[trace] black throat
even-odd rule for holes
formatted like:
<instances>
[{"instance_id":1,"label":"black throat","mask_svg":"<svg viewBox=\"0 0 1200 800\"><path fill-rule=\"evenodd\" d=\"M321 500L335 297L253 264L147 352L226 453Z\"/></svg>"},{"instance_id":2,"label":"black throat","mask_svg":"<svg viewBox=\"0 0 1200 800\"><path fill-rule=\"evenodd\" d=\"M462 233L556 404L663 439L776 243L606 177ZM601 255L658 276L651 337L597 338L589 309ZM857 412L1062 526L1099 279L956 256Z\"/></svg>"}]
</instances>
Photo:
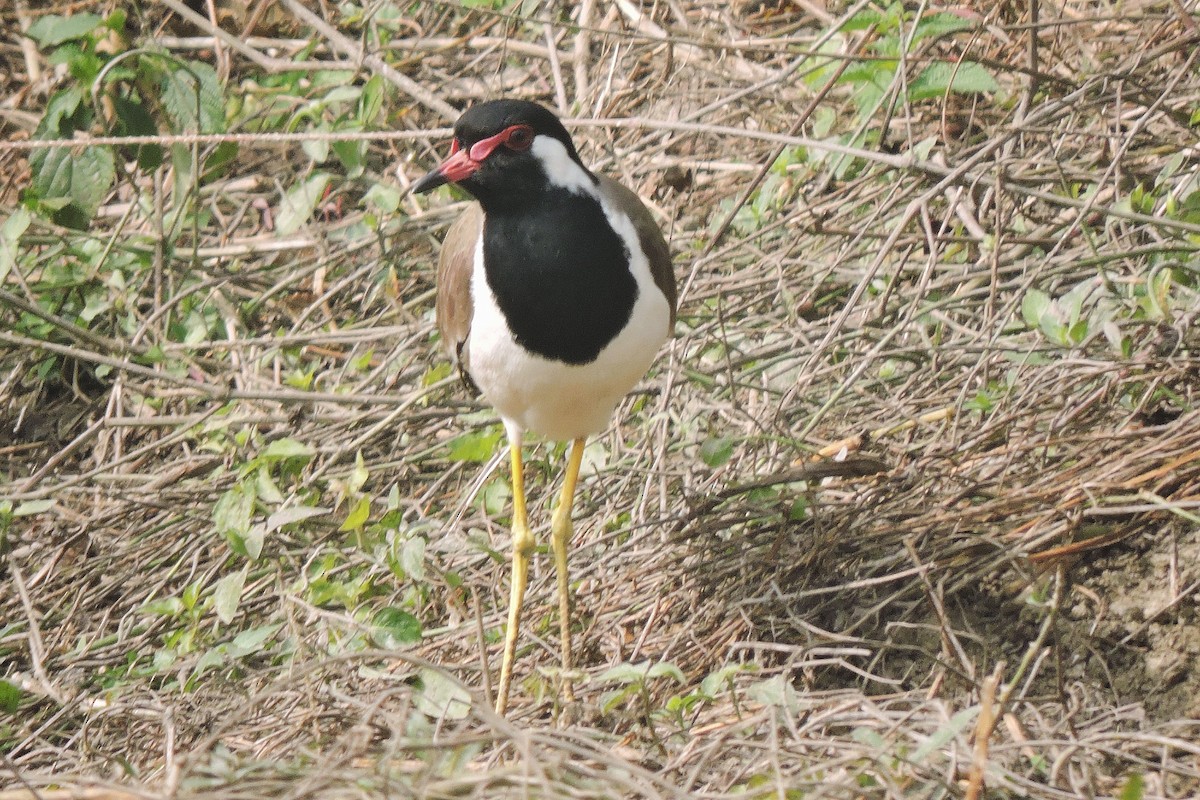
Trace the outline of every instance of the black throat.
<instances>
[{"instance_id":1,"label":"black throat","mask_svg":"<svg viewBox=\"0 0 1200 800\"><path fill-rule=\"evenodd\" d=\"M516 341L527 350L545 358L577 365L591 363L627 324L639 292L631 269L625 243L610 225L597 198L549 185L531 204L516 208L487 209L483 229L484 264L488 283Z\"/></svg>"}]
</instances>

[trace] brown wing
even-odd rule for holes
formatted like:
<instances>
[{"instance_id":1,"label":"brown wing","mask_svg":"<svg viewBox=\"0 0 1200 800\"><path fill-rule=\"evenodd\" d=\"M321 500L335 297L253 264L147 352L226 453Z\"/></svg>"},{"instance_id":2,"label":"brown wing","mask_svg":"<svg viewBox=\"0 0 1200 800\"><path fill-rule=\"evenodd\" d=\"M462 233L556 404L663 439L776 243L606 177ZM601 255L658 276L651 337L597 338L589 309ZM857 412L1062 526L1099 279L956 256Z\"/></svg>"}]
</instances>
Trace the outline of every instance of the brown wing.
<instances>
[{"instance_id":1,"label":"brown wing","mask_svg":"<svg viewBox=\"0 0 1200 800\"><path fill-rule=\"evenodd\" d=\"M669 336L674 330L677 301L676 281L669 248L651 213L636 194L613 179L599 175L600 192L615 206L625 211L635 226L642 248L648 256L650 270L655 283L668 301L670 312Z\"/></svg>"},{"instance_id":2,"label":"brown wing","mask_svg":"<svg viewBox=\"0 0 1200 800\"><path fill-rule=\"evenodd\" d=\"M473 389L474 385L469 374L469 362L466 344L470 329L473 308L470 287L476 245L480 234L483 218L482 210L477 203L472 203L450 228L443 243L438 265L436 311L437 324L447 353L457 365L464 380Z\"/></svg>"}]
</instances>

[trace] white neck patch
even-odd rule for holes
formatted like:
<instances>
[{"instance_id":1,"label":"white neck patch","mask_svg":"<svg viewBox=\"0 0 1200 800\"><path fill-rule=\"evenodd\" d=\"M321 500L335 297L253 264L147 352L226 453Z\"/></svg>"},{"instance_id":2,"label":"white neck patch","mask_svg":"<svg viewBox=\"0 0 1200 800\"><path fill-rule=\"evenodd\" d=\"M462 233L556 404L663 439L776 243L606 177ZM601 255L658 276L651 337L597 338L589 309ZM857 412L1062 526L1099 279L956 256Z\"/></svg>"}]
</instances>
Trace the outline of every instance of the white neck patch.
<instances>
[{"instance_id":1,"label":"white neck patch","mask_svg":"<svg viewBox=\"0 0 1200 800\"><path fill-rule=\"evenodd\" d=\"M597 196L597 187L591 176L572 159L563 144L552 136L537 135L530 150L541 163L550 183L578 194Z\"/></svg>"}]
</instances>

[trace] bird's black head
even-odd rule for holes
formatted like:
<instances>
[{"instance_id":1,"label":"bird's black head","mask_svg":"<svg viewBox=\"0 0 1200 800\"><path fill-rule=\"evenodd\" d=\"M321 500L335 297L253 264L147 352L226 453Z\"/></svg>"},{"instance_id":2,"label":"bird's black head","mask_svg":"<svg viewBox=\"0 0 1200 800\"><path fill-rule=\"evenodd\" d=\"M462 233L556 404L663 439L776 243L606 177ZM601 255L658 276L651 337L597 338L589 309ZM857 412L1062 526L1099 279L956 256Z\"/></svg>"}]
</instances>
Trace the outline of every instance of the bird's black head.
<instances>
[{"instance_id":1,"label":"bird's black head","mask_svg":"<svg viewBox=\"0 0 1200 800\"><path fill-rule=\"evenodd\" d=\"M558 173L566 171L591 177L584 166L566 129L553 113L537 103L508 99L485 102L471 107L456 120L450 156L437 167L414 184L413 192L424 193L446 183L455 183L479 200L485 209L504 204L519 204L521 200L545 189L549 182L571 179ZM583 172L577 173L571 163Z\"/></svg>"}]
</instances>

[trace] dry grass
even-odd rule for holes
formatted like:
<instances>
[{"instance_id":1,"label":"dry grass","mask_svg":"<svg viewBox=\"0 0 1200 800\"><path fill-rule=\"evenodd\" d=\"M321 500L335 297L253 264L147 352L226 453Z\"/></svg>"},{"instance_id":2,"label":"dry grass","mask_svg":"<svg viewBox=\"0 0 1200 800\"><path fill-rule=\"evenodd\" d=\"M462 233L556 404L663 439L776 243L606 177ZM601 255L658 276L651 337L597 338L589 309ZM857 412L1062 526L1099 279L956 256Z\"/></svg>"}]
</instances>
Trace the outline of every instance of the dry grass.
<instances>
[{"instance_id":1,"label":"dry grass","mask_svg":"<svg viewBox=\"0 0 1200 800\"><path fill-rule=\"evenodd\" d=\"M1195 632L1200 540L1199 219L1178 209L1200 186L1195 114L1200 105L1196 10L1185 2L1056 5L983 4L971 30L924 44L898 74L910 83L929 58L985 64L1003 90L863 111L847 80L818 96L812 51L862 64L872 32L826 35L850 8L806 3L584 3L564 18L421 3L397 39L361 64L391 81L390 135L378 133L363 178L334 185L325 216L282 238L264 215L311 165L297 142L245 135L232 170L202 188L207 222L156 255L137 296L140 332L88 327L35 304L41 274L13 272L0 289L0 493L14 504L54 501L40 513L12 518L0 548L0 676L24 689L19 711L0 717L0 797L938 797L1007 797L1113 796L1136 773L1148 798L1200 793L1200 638ZM430 262L454 208L410 199L374 233L365 226L361 194L375 183L406 185L443 151L447 113L429 94L456 108L505 93L565 106L586 161L632 185L655 206L672 243L682 288L679 331L615 428L593 445L577 518L577 657L590 677L572 720L553 720L553 578L546 563L535 566L518 669L524 677L508 721L488 712L480 664L493 662L507 592L506 529L478 500L501 485L497 465L448 460L447 440L493 422L451 379L436 380ZM242 36L213 48L210 23L180 21L173 3L136 13L142 37L217 66L230 83L277 69L310 40L309 61L355 60L361 30L336 19L315 23L281 0L251 21L222 8L220 26ZM271 532L258 561L235 555L213 524L213 507L265 444L290 436L316 453L284 494L337 512ZM97 216L90 233L116 248L149 246L177 195L170 179L129 174ZM395 578L383 543L339 532L360 453L377 519L395 486L398 537L425 541L423 575ZM11 32L4 42L7 139L26 140L54 80ZM1066 345L1027 325L1021 312L1034 289L1061 300L1075 287L1090 327ZM203 600L196 615L152 613L146 604L213 587L248 566L236 618L223 624ZM421 644L403 651L370 649L371 615L387 605L409 609L425 625ZM613 705L597 677L621 662L672 662L686 680L657 679ZM884 464L882 475L804 480L796 468L823 450ZM204 296L221 334L185 342L167 323L190 296ZM440 721L423 704L440 673L471 689L471 707ZM0 145L5 216L28 178L27 151ZM558 451L539 449L530 464L536 514L544 523ZM315 568L325 562L362 592L344 603L314 601ZM38 221L21 242L50 259L74 234ZM230 656L237 634L276 625L265 648ZM33 313L47 321L41 340L13 332ZM721 440L730 458L710 467L698 451ZM850 152L834 140L857 129L874 137ZM313 386L292 389L285 378L308 370ZM34 374L49 353L59 356L57 373Z\"/></svg>"}]
</instances>

